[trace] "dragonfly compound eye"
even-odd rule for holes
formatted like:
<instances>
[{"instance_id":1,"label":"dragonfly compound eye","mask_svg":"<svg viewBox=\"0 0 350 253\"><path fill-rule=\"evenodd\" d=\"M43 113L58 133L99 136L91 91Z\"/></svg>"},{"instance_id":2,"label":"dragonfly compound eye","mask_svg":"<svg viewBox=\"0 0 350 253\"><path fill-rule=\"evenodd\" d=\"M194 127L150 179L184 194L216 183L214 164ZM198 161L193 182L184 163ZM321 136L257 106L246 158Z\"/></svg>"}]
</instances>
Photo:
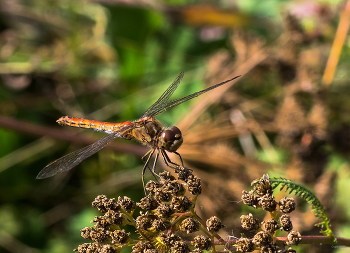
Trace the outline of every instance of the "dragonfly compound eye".
<instances>
[{"instance_id":1,"label":"dragonfly compound eye","mask_svg":"<svg viewBox=\"0 0 350 253\"><path fill-rule=\"evenodd\" d=\"M162 133L161 137L163 141L169 143L169 142L173 142L175 139L175 133L171 130L166 130Z\"/></svg>"},{"instance_id":2,"label":"dragonfly compound eye","mask_svg":"<svg viewBox=\"0 0 350 253\"><path fill-rule=\"evenodd\" d=\"M170 152L175 152L181 145L183 141L182 137L181 132L177 127L173 127L170 129L166 129L168 130L163 131L159 139L159 147Z\"/></svg>"},{"instance_id":3,"label":"dragonfly compound eye","mask_svg":"<svg viewBox=\"0 0 350 253\"><path fill-rule=\"evenodd\" d=\"M180 130L180 129L175 126L173 126L172 128L171 126L171 130L175 133L175 139L179 139L182 138L182 134Z\"/></svg>"}]
</instances>

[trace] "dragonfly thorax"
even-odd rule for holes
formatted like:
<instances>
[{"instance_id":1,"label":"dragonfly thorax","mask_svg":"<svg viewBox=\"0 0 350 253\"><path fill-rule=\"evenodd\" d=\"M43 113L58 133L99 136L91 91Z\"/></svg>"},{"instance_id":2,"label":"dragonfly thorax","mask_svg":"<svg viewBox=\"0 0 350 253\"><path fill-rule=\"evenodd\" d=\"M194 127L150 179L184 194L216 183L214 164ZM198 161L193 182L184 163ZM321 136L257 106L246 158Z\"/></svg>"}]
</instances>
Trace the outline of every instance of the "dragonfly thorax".
<instances>
[{"instance_id":1,"label":"dragonfly thorax","mask_svg":"<svg viewBox=\"0 0 350 253\"><path fill-rule=\"evenodd\" d=\"M159 137L158 147L162 149L166 150L170 152L174 152L182 145L183 141L182 134L180 130L175 126L174 126L169 129L164 130Z\"/></svg>"}]
</instances>

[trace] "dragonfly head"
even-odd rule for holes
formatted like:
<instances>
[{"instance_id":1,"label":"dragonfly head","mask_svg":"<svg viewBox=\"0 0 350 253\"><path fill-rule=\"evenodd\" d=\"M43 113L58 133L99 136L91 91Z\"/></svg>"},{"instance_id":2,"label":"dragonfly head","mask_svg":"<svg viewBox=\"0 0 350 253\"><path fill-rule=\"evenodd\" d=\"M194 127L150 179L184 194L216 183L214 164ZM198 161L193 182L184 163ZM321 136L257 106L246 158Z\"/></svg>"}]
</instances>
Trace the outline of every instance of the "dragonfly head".
<instances>
[{"instance_id":1,"label":"dragonfly head","mask_svg":"<svg viewBox=\"0 0 350 253\"><path fill-rule=\"evenodd\" d=\"M159 139L159 145L158 143L159 148L161 148L170 152L174 152L182 145L183 141L182 134L180 130L176 127L174 126L169 129L163 131L160 136Z\"/></svg>"}]
</instances>

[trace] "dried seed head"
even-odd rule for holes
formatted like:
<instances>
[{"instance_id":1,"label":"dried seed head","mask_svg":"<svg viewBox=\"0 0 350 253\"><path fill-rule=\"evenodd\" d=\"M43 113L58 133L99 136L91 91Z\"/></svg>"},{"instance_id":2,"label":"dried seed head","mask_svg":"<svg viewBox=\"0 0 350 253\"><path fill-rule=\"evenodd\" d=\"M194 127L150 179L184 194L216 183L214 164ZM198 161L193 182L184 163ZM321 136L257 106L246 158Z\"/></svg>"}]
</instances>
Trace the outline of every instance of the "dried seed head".
<instances>
[{"instance_id":1,"label":"dried seed head","mask_svg":"<svg viewBox=\"0 0 350 253\"><path fill-rule=\"evenodd\" d=\"M72 250L76 252L76 251L80 253L84 253L87 252L88 249L91 244L92 243L85 243L83 244L78 246L78 247L79 248Z\"/></svg>"},{"instance_id":2,"label":"dried seed head","mask_svg":"<svg viewBox=\"0 0 350 253\"><path fill-rule=\"evenodd\" d=\"M113 200L116 201L113 199L109 200L106 196L107 195L98 195L92 203L92 206L98 208L96 209L103 213L107 212L109 209L113 209L111 207L115 208L112 210L118 210L118 205L116 202L116 206L113 206Z\"/></svg>"},{"instance_id":3,"label":"dried seed head","mask_svg":"<svg viewBox=\"0 0 350 253\"><path fill-rule=\"evenodd\" d=\"M188 246L184 241L176 241L174 244L173 248L172 246L172 252L175 253L189 253L190 251L189 247Z\"/></svg>"},{"instance_id":4,"label":"dried seed head","mask_svg":"<svg viewBox=\"0 0 350 253\"><path fill-rule=\"evenodd\" d=\"M278 249L275 244L271 244L267 245L261 246L260 252L263 253L278 253Z\"/></svg>"},{"instance_id":5,"label":"dried seed head","mask_svg":"<svg viewBox=\"0 0 350 253\"><path fill-rule=\"evenodd\" d=\"M134 210L136 207L136 206L135 202L130 199L129 197L125 196L123 197L125 198L118 197L118 203L126 212L130 212Z\"/></svg>"},{"instance_id":6,"label":"dried seed head","mask_svg":"<svg viewBox=\"0 0 350 253\"><path fill-rule=\"evenodd\" d=\"M190 175L188 178L187 185L188 191L193 195L200 195L202 191L201 182L200 178L197 177L193 175Z\"/></svg>"},{"instance_id":7,"label":"dried seed head","mask_svg":"<svg viewBox=\"0 0 350 253\"><path fill-rule=\"evenodd\" d=\"M116 251L114 247L108 244L106 245L101 245L97 243L84 243L86 244L79 245L78 249L74 249L74 251L78 251L80 253L89 253L96 252L111 253L115 253Z\"/></svg>"},{"instance_id":8,"label":"dried seed head","mask_svg":"<svg viewBox=\"0 0 350 253\"><path fill-rule=\"evenodd\" d=\"M270 234L264 231L260 231L255 235L253 239L253 243L258 247L266 246L270 244L272 240Z\"/></svg>"},{"instance_id":9,"label":"dried seed head","mask_svg":"<svg viewBox=\"0 0 350 253\"><path fill-rule=\"evenodd\" d=\"M156 210L156 215L161 218L169 218L175 211L172 207L166 204L162 204L158 206Z\"/></svg>"},{"instance_id":10,"label":"dried seed head","mask_svg":"<svg viewBox=\"0 0 350 253\"><path fill-rule=\"evenodd\" d=\"M154 196L155 200L159 202L159 203L166 202L170 201L172 197L171 193L166 189L163 187L157 189L155 189L154 194Z\"/></svg>"},{"instance_id":11,"label":"dried seed head","mask_svg":"<svg viewBox=\"0 0 350 253\"><path fill-rule=\"evenodd\" d=\"M269 212L272 212L276 210L277 203L274 199L274 196L269 194L266 194L260 198L259 199L259 205L261 205L262 209Z\"/></svg>"},{"instance_id":12,"label":"dried seed head","mask_svg":"<svg viewBox=\"0 0 350 253\"><path fill-rule=\"evenodd\" d=\"M215 216L213 216L206 221L207 230L211 232L217 232L222 228L226 226L222 225L221 220Z\"/></svg>"},{"instance_id":13,"label":"dried seed head","mask_svg":"<svg viewBox=\"0 0 350 253\"><path fill-rule=\"evenodd\" d=\"M155 215L145 214L140 213L140 217L139 215L136 219L136 225L138 229L146 230L151 227L154 220L158 218Z\"/></svg>"},{"instance_id":14,"label":"dried seed head","mask_svg":"<svg viewBox=\"0 0 350 253\"><path fill-rule=\"evenodd\" d=\"M174 196L172 199L171 204L171 208L179 212L184 212L189 210L192 205L192 202L185 196Z\"/></svg>"},{"instance_id":15,"label":"dried seed head","mask_svg":"<svg viewBox=\"0 0 350 253\"><path fill-rule=\"evenodd\" d=\"M289 245L298 245L301 240L301 236L299 232L295 231L291 231L288 235L287 238L288 242L286 243Z\"/></svg>"},{"instance_id":16,"label":"dried seed head","mask_svg":"<svg viewBox=\"0 0 350 253\"><path fill-rule=\"evenodd\" d=\"M237 241L236 246L236 250L244 253L245 252L250 252L254 250L254 245L252 241L252 239L245 238L241 238Z\"/></svg>"},{"instance_id":17,"label":"dried seed head","mask_svg":"<svg viewBox=\"0 0 350 253\"><path fill-rule=\"evenodd\" d=\"M138 206L143 209L146 210L153 210L157 208L159 204L158 203L158 202L149 196L145 196L147 197L142 198L140 203L137 203L137 207Z\"/></svg>"},{"instance_id":18,"label":"dried seed head","mask_svg":"<svg viewBox=\"0 0 350 253\"><path fill-rule=\"evenodd\" d=\"M191 174L192 176L192 170L185 167L179 167L175 169L175 173L178 173L178 180L181 180L187 182L188 179Z\"/></svg>"},{"instance_id":19,"label":"dried seed head","mask_svg":"<svg viewBox=\"0 0 350 253\"><path fill-rule=\"evenodd\" d=\"M284 197L286 198L282 198L279 202L279 206L280 210L284 213L290 213L295 210L296 206L295 200L292 198Z\"/></svg>"},{"instance_id":20,"label":"dried seed head","mask_svg":"<svg viewBox=\"0 0 350 253\"><path fill-rule=\"evenodd\" d=\"M98 211L102 212L106 212L107 211L104 205L104 203L108 201L108 198L104 195L98 195L92 203L92 206L97 208L98 210Z\"/></svg>"},{"instance_id":21,"label":"dried seed head","mask_svg":"<svg viewBox=\"0 0 350 253\"><path fill-rule=\"evenodd\" d=\"M242 228L243 228L250 231L257 231L255 230L259 229L260 223L259 225L259 220L254 218L252 214L250 212L249 215L243 215L239 218L241 218L241 222Z\"/></svg>"},{"instance_id":22,"label":"dried seed head","mask_svg":"<svg viewBox=\"0 0 350 253\"><path fill-rule=\"evenodd\" d=\"M153 228L157 231L164 231L168 229L170 229L171 225L171 222L166 220L160 219L155 219L152 224L152 228Z\"/></svg>"},{"instance_id":23,"label":"dried seed head","mask_svg":"<svg viewBox=\"0 0 350 253\"><path fill-rule=\"evenodd\" d=\"M109 244L104 244L106 245L102 245L101 244L102 248L99 252L104 253L115 253L116 251L116 250L113 246Z\"/></svg>"},{"instance_id":24,"label":"dried seed head","mask_svg":"<svg viewBox=\"0 0 350 253\"><path fill-rule=\"evenodd\" d=\"M167 171L165 171L160 173L159 174L160 178L163 180L167 180L172 181L176 179L172 174L171 176L171 173Z\"/></svg>"},{"instance_id":25,"label":"dried seed head","mask_svg":"<svg viewBox=\"0 0 350 253\"><path fill-rule=\"evenodd\" d=\"M146 253L157 253L159 252L155 249L147 249L143 252Z\"/></svg>"},{"instance_id":26,"label":"dried seed head","mask_svg":"<svg viewBox=\"0 0 350 253\"><path fill-rule=\"evenodd\" d=\"M181 238L179 236L172 234L163 234L159 236L159 238L162 242L162 243L168 247L173 247L177 241L181 241Z\"/></svg>"},{"instance_id":27,"label":"dried seed head","mask_svg":"<svg viewBox=\"0 0 350 253\"><path fill-rule=\"evenodd\" d=\"M94 222L95 223L95 227L98 228L102 228L108 230L110 226L110 225L106 220L104 216L95 216L93 220L90 222L92 223Z\"/></svg>"},{"instance_id":28,"label":"dried seed head","mask_svg":"<svg viewBox=\"0 0 350 253\"><path fill-rule=\"evenodd\" d=\"M264 174L262 178L258 180L254 180L252 183L253 186L254 184L254 190L259 196L263 196L266 194L267 194L271 195L273 192L271 184L269 180L269 178L267 174Z\"/></svg>"},{"instance_id":29,"label":"dried seed head","mask_svg":"<svg viewBox=\"0 0 350 253\"><path fill-rule=\"evenodd\" d=\"M284 252L289 253L295 253L297 252L290 247Z\"/></svg>"},{"instance_id":30,"label":"dried seed head","mask_svg":"<svg viewBox=\"0 0 350 253\"><path fill-rule=\"evenodd\" d=\"M243 190L241 200L242 198L243 203L246 205L251 206L255 208L258 204L258 196L253 193L255 192L251 191L248 193L247 191Z\"/></svg>"},{"instance_id":31,"label":"dried seed head","mask_svg":"<svg viewBox=\"0 0 350 253\"><path fill-rule=\"evenodd\" d=\"M155 193L154 192L157 188L161 187L161 184L157 182L153 181L149 181L149 183L148 181L145 187L146 190L151 193Z\"/></svg>"},{"instance_id":32,"label":"dried seed head","mask_svg":"<svg viewBox=\"0 0 350 253\"><path fill-rule=\"evenodd\" d=\"M122 225L124 220L123 215L121 212L117 212L110 210L106 212L104 216L107 222L110 224L118 225L118 226Z\"/></svg>"},{"instance_id":33,"label":"dried seed head","mask_svg":"<svg viewBox=\"0 0 350 253\"><path fill-rule=\"evenodd\" d=\"M281 227L279 226L278 222L273 219L268 219L270 220L264 221L261 223L264 225L265 231L270 232L268 233L273 233Z\"/></svg>"},{"instance_id":34,"label":"dried seed head","mask_svg":"<svg viewBox=\"0 0 350 253\"><path fill-rule=\"evenodd\" d=\"M280 219L281 228L286 231L291 231L293 228L292 221L291 223L290 216L286 214L285 214L281 216Z\"/></svg>"},{"instance_id":35,"label":"dried seed head","mask_svg":"<svg viewBox=\"0 0 350 253\"><path fill-rule=\"evenodd\" d=\"M73 251L76 251L80 253L86 253L91 247L91 249L96 250L92 248L95 248L92 245L94 244L90 243L85 243L83 244L78 246L78 249L74 249ZM92 251L90 252L94 252L96 251ZM96 245L98 246L97 242Z\"/></svg>"},{"instance_id":36,"label":"dried seed head","mask_svg":"<svg viewBox=\"0 0 350 253\"><path fill-rule=\"evenodd\" d=\"M185 189L184 187L179 181L175 180L174 181L168 182L168 184L164 186L165 189L173 195L179 196L184 195L185 191Z\"/></svg>"},{"instance_id":37,"label":"dried seed head","mask_svg":"<svg viewBox=\"0 0 350 253\"><path fill-rule=\"evenodd\" d=\"M92 240L90 234L91 230L93 230L93 227L86 227L80 230L81 232L81 236L85 239Z\"/></svg>"},{"instance_id":38,"label":"dried seed head","mask_svg":"<svg viewBox=\"0 0 350 253\"><path fill-rule=\"evenodd\" d=\"M100 243L104 242L108 240L108 237L107 230L101 229L91 229L90 232L90 236L91 240L95 241L99 243Z\"/></svg>"},{"instance_id":39,"label":"dried seed head","mask_svg":"<svg viewBox=\"0 0 350 253\"><path fill-rule=\"evenodd\" d=\"M196 248L190 252L195 253L204 253L204 251L202 249Z\"/></svg>"},{"instance_id":40,"label":"dried seed head","mask_svg":"<svg viewBox=\"0 0 350 253\"><path fill-rule=\"evenodd\" d=\"M115 199L116 198L110 198L112 199L107 199L109 200L105 202L104 205L107 210L118 211L119 211L121 207Z\"/></svg>"},{"instance_id":41,"label":"dried seed head","mask_svg":"<svg viewBox=\"0 0 350 253\"><path fill-rule=\"evenodd\" d=\"M124 220L122 213L121 214L118 210L117 212L110 210L108 210L105 214L104 216L95 216L95 217L92 222L93 222L97 223L95 225L96 228L102 228L108 230L111 224L112 225L117 225L119 226L123 224Z\"/></svg>"},{"instance_id":42,"label":"dried seed head","mask_svg":"<svg viewBox=\"0 0 350 253\"><path fill-rule=\"evenodd\" d=\"M208 250L210 248L211 244L211 239L206 237L202 235L197 235L191 243L197 249L204 250Z\"/></svg>"},{"instance_id":43,"label":"dried seed head","mask_svg":"<svg viewBox=\"0 0 350 253\"><path fill-rule=\"evenodd\" d=\"M182 221L181 225L180 226L180 230L188 232L186 234L194 232L199 230L199 226L200 226L199 222L191 217L189 217Z\"/></svg>"},{"instance_id":44,"label":"dried seed head","mask_svg":"<svg viewBox=\"0 0 350 253\"><path fill-rule=\"evenodd\" d=\"M132 253L143 253L147 250L150 249L154 249L154 247L151 243L144 241L139 241L137 244L132 247Z\"/></svg>"},{"instance_id":45,"label":"dried seed head","mask_svg":"<svg viewBox=\"0 0 350 253\"><path fill-rule=\"evenodd\" d=\"M110 235L112 239L112 243L117 244L125 244L129 239L130 233L126 233L124 229L122 230L116 230L111 233L110 234Z\"/></svg>"}]
</instances>

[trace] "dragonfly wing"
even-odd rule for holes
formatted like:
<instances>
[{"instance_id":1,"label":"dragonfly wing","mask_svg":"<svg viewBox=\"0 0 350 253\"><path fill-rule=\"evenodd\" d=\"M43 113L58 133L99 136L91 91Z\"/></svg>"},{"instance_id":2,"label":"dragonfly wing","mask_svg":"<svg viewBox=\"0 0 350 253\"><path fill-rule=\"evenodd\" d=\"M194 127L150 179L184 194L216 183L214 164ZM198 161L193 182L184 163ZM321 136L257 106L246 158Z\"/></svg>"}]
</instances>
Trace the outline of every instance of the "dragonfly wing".
<instances>
[{"instance_id":1,"label":"dragonfly wing","mask_svg":"<svg viewBox=\"0 0 350 253\"><path fill-rule=\"evenodd\" d=\"M184 75L184 72L181 72L177 78L174 81L161 96L152 106L147 109L147 110L141 118L152 116L154 111L157 111L162 108L167 104L169 99L174 92L176 90Z\"/></svg>"},{"instance_id":2,"label":"dragonfly wing","mask_svg":"<svg viewBox=\"0 0 350 253\"><path fill-rule=\"evenodd\" d=\"M241 76L237 76L233 78L220 83L207 88L203 90L192 94L185 97L167 102L162 106L153 108L151 112L149 112L147 116L156 116L163 112L168 110L176 106L189 100L199 96L207 92L235 79Z\"/></svg>"},{"instance_id":3,"label":"dragonfly wing","mask_svg":"<svg viewBox=\"0 0 350 253\"><path fill-rule=\"evenodd\" d=\"M115 133L104 136L92 144L68 154L52 162L42 169L39 173L36 178L38 179L42 179L53 176L59 173L67 171L71 169L80 163L84 160L97 152L118 137L122 137L118 133Z\"/></svg>"}]
</instances>

